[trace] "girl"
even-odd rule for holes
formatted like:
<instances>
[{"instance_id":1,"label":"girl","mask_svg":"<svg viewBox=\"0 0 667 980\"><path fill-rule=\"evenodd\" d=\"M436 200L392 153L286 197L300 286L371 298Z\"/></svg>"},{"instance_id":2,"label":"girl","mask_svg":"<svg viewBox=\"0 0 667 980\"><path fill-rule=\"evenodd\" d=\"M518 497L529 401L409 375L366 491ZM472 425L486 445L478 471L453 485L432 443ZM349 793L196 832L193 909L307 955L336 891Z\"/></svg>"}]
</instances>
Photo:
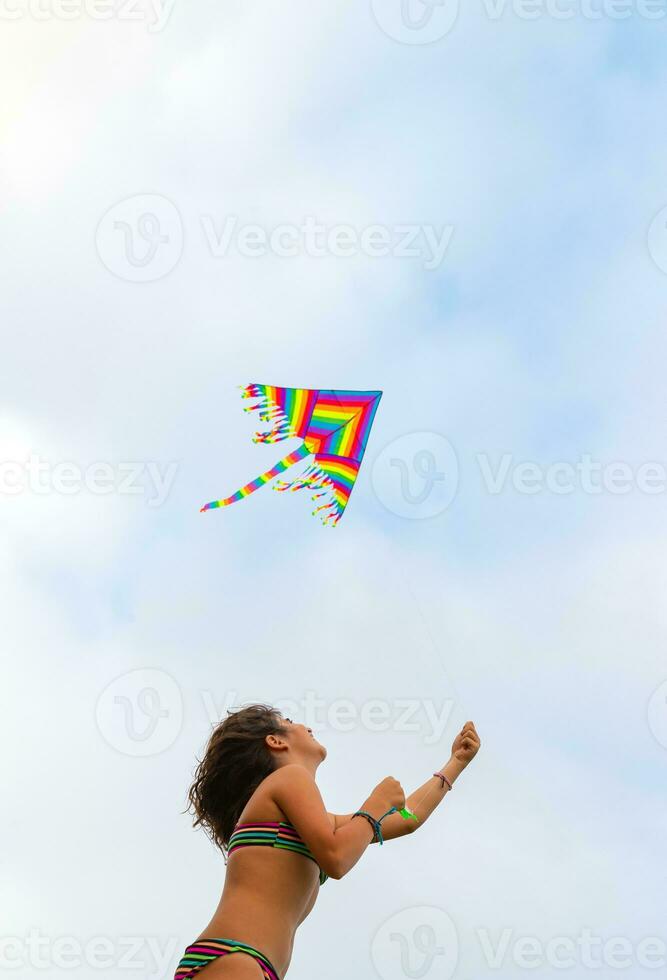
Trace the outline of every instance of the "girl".
<instances>
[{"instance_id":1,"label":"girl","mask_svg":"<svg viewBox=\"0 0 667 980\"><path fill-rule=\"evenodd\" d=\"M450 761L406 800L400 783L390 776L381 781L355 814L337 815L327 813L314 777L327 752L305 725L294 723L269 706L253 705L232 713L214 730L188 795L196 826L200 824L229 859L222 896L215 914L197 941L186 950L174 980L278 980L285 975L290 962L295 932L315 904L320 885L329 878L340 879L354 867L370 843L407 835L422 826L478 751L481 743L472 722L467 722L454 741ZM396 811L408 806L419 820L405 819Z\"/></svg>"}]
</instances>

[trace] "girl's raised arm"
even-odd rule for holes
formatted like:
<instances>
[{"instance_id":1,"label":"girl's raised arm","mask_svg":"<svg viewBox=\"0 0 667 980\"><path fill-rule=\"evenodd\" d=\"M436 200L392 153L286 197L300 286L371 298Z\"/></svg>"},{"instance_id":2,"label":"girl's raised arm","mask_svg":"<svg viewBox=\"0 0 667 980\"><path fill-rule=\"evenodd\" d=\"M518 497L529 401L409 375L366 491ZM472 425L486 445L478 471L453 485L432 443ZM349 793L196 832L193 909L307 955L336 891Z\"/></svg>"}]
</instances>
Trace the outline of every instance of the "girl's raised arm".
<instances>
[{"instance_id":1,"label":"girl's raised arm","mask_svg":"<svg viewBox=\"0 0 667 980\"><path fill-rule=\"evenodd\" d=\"M455 738L450 759L439 771L440 775L435 774L409 796L406 801L406 805L418 819L405 819L398 814L393 814L382 821L382 833L385 841L405 836L420 828L443 800L459 776L476 755L480 747L480 739L473 722L469 720ZM342 828L351 820L352 814L346 815L332 815L337 831Z\"/></svg>"},{"instance_id":2,"label":"girl's raised arm","mask_svg":"<svg viewBox=\"0 0 667 980\"><path fill-rule=\"evenodd\" d=\"M372 841L373 833L370 822L362 818L352 819L352 813L344 825L338 826L331 820L314 779L302 765L290 764L281 768L269 777L271 782L268 788L273 799L306 844L322 870L330 877L339 879L349 872ZM402 807L405 801L402 788L395 779L388 777L377 786L360 808L376 820L394 806Z\"/></svg>"}]
</instances>

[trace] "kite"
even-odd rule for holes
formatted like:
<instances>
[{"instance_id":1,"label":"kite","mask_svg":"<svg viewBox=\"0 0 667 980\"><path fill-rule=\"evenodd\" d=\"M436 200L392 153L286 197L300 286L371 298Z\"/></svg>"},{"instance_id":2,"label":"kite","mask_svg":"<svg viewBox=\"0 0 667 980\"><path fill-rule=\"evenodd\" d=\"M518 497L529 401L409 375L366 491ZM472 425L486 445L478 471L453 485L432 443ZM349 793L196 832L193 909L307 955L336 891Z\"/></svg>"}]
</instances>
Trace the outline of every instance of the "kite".
<instances>
[{"instance_id":1,"label":"kite","mask_svg":"<svg viewBox=\"0 0 667 980\"><path fill-rule=\"evenodd\" d=\"M242 397L256 402L245 408L245 412L258 411L260 421L271 425L267 432L256 432L253 441L257 443L272 443L295 437L302 438L303 444L264 473L229 497L206 504L201 511L227 506L245 498L291 466L311 456L315 457L304 472L291 481L278 481L273 488L280 491L306 489L315 491L311 500L323 500L312 513L319 514L323 524L335 526L344 512L359 471L382 391L352 391L277 387L252 383L242 389Z\"/></svg>"}]
</instances>

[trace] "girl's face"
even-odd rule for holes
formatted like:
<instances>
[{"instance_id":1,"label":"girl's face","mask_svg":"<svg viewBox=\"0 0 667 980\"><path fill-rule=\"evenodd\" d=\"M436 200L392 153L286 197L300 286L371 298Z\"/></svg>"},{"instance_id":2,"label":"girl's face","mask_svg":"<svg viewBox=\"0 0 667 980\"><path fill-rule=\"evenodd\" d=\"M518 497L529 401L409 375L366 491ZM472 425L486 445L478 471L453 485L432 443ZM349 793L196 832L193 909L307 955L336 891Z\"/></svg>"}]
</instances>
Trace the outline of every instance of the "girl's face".
<instances>
[{"instance_id":1,"label":"girl's face","mask_svg":"<svg viewBox=\"0 0 667 980\"><path fill-rule=\"evenodd\" d=\"M298 723L286 717L284 720L286 732L286 737L291 745L297 752L302 753L310 757L315 757L324 760L327 754L326 748L316 740L311 729L304 724Z\"/></svg>"}]
</instances>

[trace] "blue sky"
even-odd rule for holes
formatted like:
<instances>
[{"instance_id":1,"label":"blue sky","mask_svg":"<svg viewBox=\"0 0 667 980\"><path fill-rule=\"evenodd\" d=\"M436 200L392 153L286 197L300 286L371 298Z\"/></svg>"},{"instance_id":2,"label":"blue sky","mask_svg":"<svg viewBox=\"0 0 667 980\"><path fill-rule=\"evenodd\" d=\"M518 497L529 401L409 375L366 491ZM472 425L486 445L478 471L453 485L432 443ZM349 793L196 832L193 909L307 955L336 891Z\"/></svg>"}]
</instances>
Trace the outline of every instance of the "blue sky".
<instances>
[{"instance_id":1,"label":"blue sky","mask_svg":"<svg viewBox=\"0 0 667 980\"><path fill-rule=\"evenodd\" d=\"M2 24L0 83L12 95L0 109L4 279L0 462L21 467L35 453L48 466L111 466L112 491L0 493L0 575L5 643L3 743L14 808L3 816L8 914L2 928L21 978L34 974L26 938L34 929L45 942L47 979L63 975L53 945L65 936L82 946L99 936L110 944L110 964L93 975L162 978L208 919L222 883L223 864L180 813L194 760L221 705L249 700L321 699L320 735L330 749L321 787L331 809L349 811L390 771L411 788L446 760L456 729L473 717L483 737L483 752L425 833L368 857L348 880L328 885L298 940L290 978L354 976L407 977L382 923L410 938L414 915L459 941L426 977L550 977L556 966L521 967L516 942L578 941L585 930L629 944L633 980L651 973L637 951L646 936L667 942L664 926L665 710L665 494L640 488L642 466L664 465L665 243L648 245L649 228L666 204L664 20L626 20L486 18L482 3L465 7L452 31L429 44L404 44L380 30L369 4L294 4L175 4L163 30L151 31L151 6L136 20L24 16ZM201 503L230 492L273 464L283 447L256 446L236 386L249 382L384 390L361 474L342 523L332 532L311 518L307 496L262 493L228 511L199 515ZM244 255L235 239L224 256L213 255L206 227L300 228L309 215L330 229L383 227L395 243L398 226L453 232L440 265L428 270L424 248L416 256ZM445 478L459 477L450 505L428 517L398 499L396 452L420 490L413 462L434 436L449 443ZM545 484L550 466L575 466L584 458L630 467L629 493L555 492ZM145 469L134 494L118 489L122 466L150 464L174 475L158 507ZM143 267L139 221L147 210L172 231L169 241ZM490 966L480 934L495 945L509 928L508 952L498 967ZM520 491L520 466L535 465L545 485L535 495ZM392 722L378 732L362 718L377 701ZM506 459L508 476L496 494L484 479ZM137 968L121 965L125 938L138 940ZM134 266L122 248L123 221L133 228ZM341 704L358 712L349 731L335 721ZM415 727L396 720L404 699L414 705ZM583 980L591 972L578 955L568 975ZM71 976L91 976L85 956ZM150 943L167 952L159 968Z\"/></svg>"}]
</instances>

